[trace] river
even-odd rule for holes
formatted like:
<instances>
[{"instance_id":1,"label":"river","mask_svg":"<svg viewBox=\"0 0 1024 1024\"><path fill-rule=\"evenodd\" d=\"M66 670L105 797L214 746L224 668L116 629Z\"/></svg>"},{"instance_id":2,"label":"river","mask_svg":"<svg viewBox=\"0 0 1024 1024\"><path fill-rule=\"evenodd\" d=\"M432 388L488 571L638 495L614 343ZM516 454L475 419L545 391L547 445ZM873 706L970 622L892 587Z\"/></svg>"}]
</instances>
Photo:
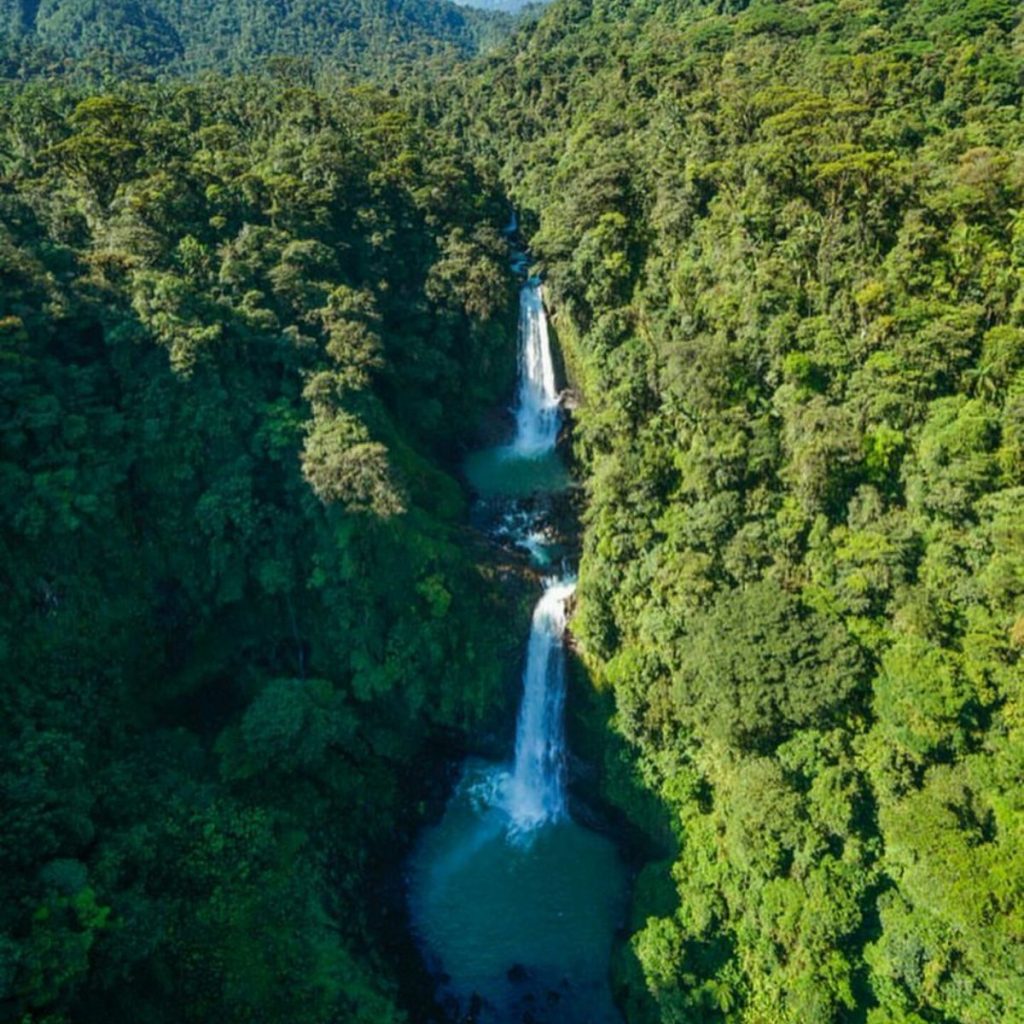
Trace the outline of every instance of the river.
<instances>
[{"instance_id":1,"label":"river","mask_svg":"<svg viewBox=\"0 0 1024 1024\"><path fill-rule=\"evenodd\" d=\"M438 996L453 1021L471 1020L483 1024L607 1024L622 1020L613 1005L608 978L613 939L624 914L625 871L612 842L575 822L568 808L565 727L567 614L575 586L573 571L556 539L546 498L570 486L571 478L557 450L562 414L541 281L526 276L526 256L513 250L513 265L524 277L520 294L518 375L514 434L506 443L474 453L467 459L466 472L479 498L493 510L491 530L503 541L527 551L542 580L527 640L514 750L504 764L469 758L440 822L424 831L410 861L409 898L413 926L438 984Z\"/></svg>"}]
</instances>

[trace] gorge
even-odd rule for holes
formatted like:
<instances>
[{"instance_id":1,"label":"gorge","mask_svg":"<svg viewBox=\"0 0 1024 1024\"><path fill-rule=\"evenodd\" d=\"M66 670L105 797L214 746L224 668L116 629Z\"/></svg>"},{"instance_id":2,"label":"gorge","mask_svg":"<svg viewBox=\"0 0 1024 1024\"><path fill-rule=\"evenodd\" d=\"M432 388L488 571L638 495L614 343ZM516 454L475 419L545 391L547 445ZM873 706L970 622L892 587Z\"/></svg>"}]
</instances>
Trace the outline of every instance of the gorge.
<instances>
[{"instance_id":1,"label":"gorge","mask_svg":"<svg viewBox=\"0 0 1024 1024\"><path fill-rule=\"evenodd\" d=\"M613 936L625 915L623 867L611 841L577 824L568 811L565 734L567 608L575 588L571 565L555 544L543 497L569 482L556 447L562 418L541 282L528 277L520 291L518 379L514 438L469 460L470 478L480 481L499 523L512 525L502 539L527 551L544 587L533 613L525 660L512 764L493 764L474 758L467 761L442 820L423 834L410 866L410 901L414 925L441 980L440 997L457 1013L470 1012L474 1021L515 1024L522 1021L609 1024L620 1019L611 1002L608 975ZM521 269L526 259L518 253L512 264Z\"/></svg>"},{"instance_id":2,"label":"gorge","mask_svg":"<svg viewBox=\"0 0 1024 1024\"><path fill-rule=\"evenodd\" d=\"M418 1024L622 1019L630 1024L985 1024L1024 1020L1024 6L1014 0L555 0L514 18L422 0L0 0L0 1020L14 1024Z\"/></svg>"}]
</instances>

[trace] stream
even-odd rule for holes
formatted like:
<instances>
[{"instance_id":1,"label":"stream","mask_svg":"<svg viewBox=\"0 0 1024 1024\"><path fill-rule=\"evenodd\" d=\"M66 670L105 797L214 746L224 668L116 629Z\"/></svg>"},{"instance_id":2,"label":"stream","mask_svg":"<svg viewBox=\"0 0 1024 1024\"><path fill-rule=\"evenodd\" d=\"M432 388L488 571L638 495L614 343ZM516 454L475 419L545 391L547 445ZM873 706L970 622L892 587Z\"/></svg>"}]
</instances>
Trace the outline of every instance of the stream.
<instances>
[{"instance_id":1,"label":"stream","mask_svg":"<svg viewBox=\"0 0 1024 1024\"><path fill-rule=\"evenodd\" d=\"M613 940L625 911L625 871L613 842L575 822L568 809L565 725L567 612L575 586L573 569L556 537L548 501L573 483L556 447L563 419L540 280L526 276L526 254L514 252L512 266L524 279L520 294L518 377L514 435L507 443L471 454L464 468L497 539L524 549L543 580L528 635L514 750L503 764L468 758L440 822L426 829L414 849L409 868L409 904L414 929L437 981L439 998L452 1020L496 1024L619 1024L608 981Z\"/></svg>"}]
</instances>

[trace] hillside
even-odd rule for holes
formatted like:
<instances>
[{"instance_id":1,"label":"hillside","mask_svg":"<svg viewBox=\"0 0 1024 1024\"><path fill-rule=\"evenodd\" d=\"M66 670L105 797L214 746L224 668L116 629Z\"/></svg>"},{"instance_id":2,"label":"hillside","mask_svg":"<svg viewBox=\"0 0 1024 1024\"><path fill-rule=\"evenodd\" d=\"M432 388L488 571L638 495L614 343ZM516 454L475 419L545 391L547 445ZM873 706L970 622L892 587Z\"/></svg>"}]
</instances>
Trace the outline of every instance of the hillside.
<instances>
[{"instance_id":1,"label":"hillside","mask_svg":"<svg viewBox=\"0 0 1024 1024\"><path fill-rule=\"evenodd\" d=\"M532 323L548 325L570 379L573 490L552 507L582 505L579 581L559 607L577 659L567 691L568 805L629 853L634 886L611 966L613 996L627 1024L988 1024L1024 1021L1024 78L1024 16L1015 0L557 0L495 50L479 56L489 16L440 3L302 0L0 0L14 70L0 84L0 468L0 1019L27 1024L419 1024L466 1019L434 1000L403 911L408 851L442 808L464 754L507 754L518 695L525 550L476 533L461 456L500 430L515 376L515 290L504 226L512 203L534 269ZM16 72L103 53L96 81ZM562 988L509 1024L570 1010ZM500 963L500 983L523 987L530 965ZM562 410L551 359L552 447ZM561 521L540 539L576 551Z\"/></svg>"},{"instance_id":2,"label":"hillside","mask_svg":"<svg viewBox=\"0 0 1024 1024\"><path fill-rule=\"evenodd\" d=\"M772 1022L986 1022L1024 1019L1024 951L1021 766L1024 762L1024 154L1024 36L1020 6L1008 0L722 4L564 1L521 35L513 59L489 59L448 108L449 127L498 161L545 273L556 326L582 401L575 442L590 485L574 635L599 684L615 693L614 727L635 756L630 784L658 795L675 837L640 885L622 991L631 1020ZM612 770L610 786L640 820L646 807Z\"/></svg>"},{"instance_id":3,"label":"hillside","mask_svg":"<svg viewBox=\"0 0 1024 1024\"><path fill-rule=\"evenodd\" d=\"M442 467L456 437L508 388L513 359L505 344L511 293L497 229L508 207L443 138L412 122L386 94L365 87L323 95L260 78L126 88L99 95L49 84L0 89L0 538L0 827L0 1020L103 1023L402 1021L396 984L413 984L382 951L397 931L380 879L416 819L432 740L489 722L503 706L503 610L464 538L464 496Z\"/></svg>"},{"instance_id":4,"label":"hillside","mask_svg":"<svg viewBox=\"0 0 1024 1024\"><path fill-rule=\"evenodd\" d=\"M223 73L251 68L269 57L298 57L386 77L412 62L440 61L446 63L472 54L508 33L511 22L505 14L465 9L443 0L212 0L208 3L193 0L0 0L0 25L7 26L8 40L29 41L59 57L113 56L152 71L177 73L215 70Z\"/></svg>"}]
</instances>

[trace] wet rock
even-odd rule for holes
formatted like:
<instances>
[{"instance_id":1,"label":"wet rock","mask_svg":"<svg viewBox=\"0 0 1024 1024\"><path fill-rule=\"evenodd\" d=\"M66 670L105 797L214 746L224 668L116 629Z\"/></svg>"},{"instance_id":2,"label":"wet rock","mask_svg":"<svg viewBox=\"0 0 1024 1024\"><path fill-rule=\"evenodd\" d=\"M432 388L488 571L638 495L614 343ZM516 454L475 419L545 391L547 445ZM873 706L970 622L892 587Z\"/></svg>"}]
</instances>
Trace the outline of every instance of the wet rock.
<instances>
[{"instance_id":1,"label":"wet rock","mask_svg":"<svg viewBox=\"0 0 1024 1024\"><path fill-rule=\"evenodd\" d=\"M558 397L558 401L561 408L569 411L573 411L579 408L581 404L581 397L578 391L573 388L565 388L560 393Z\"/></svg>"}]
</instances>

